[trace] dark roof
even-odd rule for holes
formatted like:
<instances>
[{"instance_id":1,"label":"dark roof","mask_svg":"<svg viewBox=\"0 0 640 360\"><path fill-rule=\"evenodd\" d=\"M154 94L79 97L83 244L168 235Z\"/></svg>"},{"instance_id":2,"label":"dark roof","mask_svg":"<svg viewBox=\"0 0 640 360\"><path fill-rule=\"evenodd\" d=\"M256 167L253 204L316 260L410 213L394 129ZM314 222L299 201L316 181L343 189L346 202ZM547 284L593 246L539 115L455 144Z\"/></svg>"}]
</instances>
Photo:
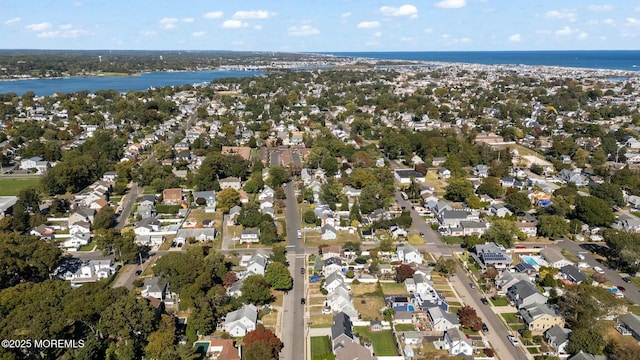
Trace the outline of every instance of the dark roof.
<instances>
[{"instance_id":1,"label":"dark roof","mask_svg":"<svg viewBox=\"0 0 640 360\"><path fill-rule=\"evenodd\" d=\"M333 317L333 323L331 329L332 339L336 339L341 335L345 335L353 340L352 326L353 326L349 316L344 313L345 312L341 312Z\"/></svg>"},{"instance_id":2,"label":"dark roof","mask_svg":"<svg viewBox=\"0 0 640 360\"><path fill-rule=\"evenodd\" d=\"M561 272L566 276L576 283L580 283L587 280L588 279L587 275L582 272L574 265L566 265L561 268Z\"/></svg>"},{"instance_id":3,"label":"dark roof","mask_svg":"<svg viewBox=\"0 0 640 360\"><path fill-rule=\"evenodd\" d=\"M511 293L519 295L520 299L524 299L535 294L541 294L539 290L537 289L535 285L530 282L525 280L521 280L513 285L508 289L508 293Z\"/></svg>"},{"instance_id":4,"label":"dark roof","mask_svg":"<svg viewBox=\"0 0 640 360\"><path fill-rule=\"evenodd\" d=\"M528 272L535 271L535 269L531 264L527 263L520 263L514 266L515 270L519 272Z\"/></svg>"},{"instance_id":5,"label":"dark roof","mask_svg":"<svg viewBox=\"0 0 640 360\"><path fill-rule=\"evenodd\" d=\"M419 178L424 177L424 175L414 170L408 169L397 169L399 170L395 170L395 171L398 175L399 176L403 178L408 178L412 177Z\"/></svg>"}]
</instances>

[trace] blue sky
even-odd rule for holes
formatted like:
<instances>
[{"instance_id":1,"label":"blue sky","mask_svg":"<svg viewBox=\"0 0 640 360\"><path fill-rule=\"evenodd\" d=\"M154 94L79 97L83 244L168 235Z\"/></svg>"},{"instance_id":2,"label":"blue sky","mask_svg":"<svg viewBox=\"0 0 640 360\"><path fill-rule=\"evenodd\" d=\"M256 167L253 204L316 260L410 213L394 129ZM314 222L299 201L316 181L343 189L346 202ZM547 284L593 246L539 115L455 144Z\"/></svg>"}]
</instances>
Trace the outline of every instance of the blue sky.
<instances>
[{"instance_id":1,"label":"blue sky","mask_svg":"<svg viewBox=\"0 0 640 360\"><path fill-rule=\"evenodd\" d=\"M457 51L500 50L640 50L640 2L631 0L606 1L572 0L415 0L411 1L345 0L242 0L238 1L218 0L70 0L0 0L0 49L132 49L155 50L237 50L278 51Z\"/></svg>"}]
</instances>

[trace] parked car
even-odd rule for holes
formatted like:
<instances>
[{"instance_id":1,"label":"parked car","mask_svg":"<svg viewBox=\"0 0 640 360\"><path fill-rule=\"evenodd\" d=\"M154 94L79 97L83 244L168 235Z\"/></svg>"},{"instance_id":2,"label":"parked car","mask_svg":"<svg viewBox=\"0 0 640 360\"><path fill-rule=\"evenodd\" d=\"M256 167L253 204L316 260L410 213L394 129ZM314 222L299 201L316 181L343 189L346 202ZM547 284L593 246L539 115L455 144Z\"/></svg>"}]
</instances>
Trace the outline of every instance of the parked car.
<instances>
[{"instance_id":1,"label":"parked car","mask_svg":"<svg viewBox=\"0 0 640 360\"><path fill-rule=\"evenodd\" d=\"M475 284L473 283L469 283L469 286L472 288L470 289L475 289Z\"/></svg>"},{"instance_id":2,"label":"parked car","mask_svg":"<svg viewBox=\"0 0 640 360\"><path fill-rule=\"evenodd\" d=\"M507 337L508 339L514 347L520 346L519 345L518 339L514 336L512 335L508 335Z\"/></svg>"},{"instance_id":3,"label":"parked car","mask_svg":"<svg viewBox=\"0 0 640 360\"><path fill-rule=\"evenodd\" d=\"M480 299L481 301L484 305L488 305L488 303L489 303L487 299L483 297L483 298Z\"/></svg>"},{"instance_id":4,"label":"parked car","mask_svg":"<svg viewBox=\"0 0 640 360\"><path fill-rule=\"evenodd\" d=\"M626 290L626 288L622 286L617 286L617 289L622 292L625 292Z\"/></svg>"},{"instance_id":5,"label":"parked car","mask_svg":"<svg viewBox=\"0 0 640 360\"><path fill-rule=\"evenodd\" d=\"M488 325L487 327L486 323L482 323L482 331L486 333L487 332L489 332Z\"/></svg>"},{"instance_id":6,"label":"parked car","mask_svg":"<svg viewBox=\"0 0 640 360\"><path fill-rule=\"evenodd\" d=\"M136 276L140 276L142 272L141 270L137 270L135 273Z\"/></svg>"},{"instance_id":7,"label":"parked car","mask_svg":"<svg viewBox=\"0 0 640 360\"><path fill-rule=\"evenodd\" d=\"M593 268L597 273L602 274L606 273L605 272L603 269L598 266L596 266Z\"/></svg>"},{"instance_id":8,"label":"parked car","mask_svg":"<svg viewBox=\"0 0 640 360\"><path fill-rule=\"evenodd\" d=\"M303 296L300 300L300 303L304 305L306 302L306 301L304 297Z\"/></svg>"},{"instance_id":9,"label":"parked car","mask_svg":"<svg viewBox=\"0 0 640 360\"><path fill-rule=\"evenodd\" d=\"M300 273L303 274L305 273L304 267L300 268Z\"/></svg>"},{"instance_id":10,"label":"parked car","mask_svg":"<svg viewBox=\"0 0 640 360\"><path fill-rule=\"evenodd\" d=\"M327 307L325 307L324 309L323 307L322 314L331 314L332 312L331 308Z\"/></svg>"}]
</instances>

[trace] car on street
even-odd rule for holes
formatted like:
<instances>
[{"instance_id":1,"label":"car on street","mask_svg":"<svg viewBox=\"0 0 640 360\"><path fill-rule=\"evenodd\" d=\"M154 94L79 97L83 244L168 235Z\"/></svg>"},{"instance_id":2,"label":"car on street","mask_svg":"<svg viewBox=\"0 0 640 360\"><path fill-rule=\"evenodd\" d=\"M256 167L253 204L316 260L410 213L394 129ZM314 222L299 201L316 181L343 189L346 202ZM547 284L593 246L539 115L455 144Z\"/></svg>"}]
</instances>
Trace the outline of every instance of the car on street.
<instances>
[{"instance_id":1,"label":"car on street","mask_svg":"<svg viewBox=\"0 0 640 360\"><path fill-rule=\"evenodd\" d=\"M135 273L136 276L140 276L142 272L141 270L137 270Z\"/></svg>"},{"instance_id":2,"label":"car on street","mask_svg":"<svg viewBox=\"0 0 640 360\"><path fill-rule=\"evenodd\" d=\"M623 281L627 283L629 283L632 281L627 277L625 277L621 279L623 280Z\"/></svg>"},{"instance_id":3,"label":"car on street","mask_svg":"<svg viewBox=\"0 0 640 360\"><path fill-rule=\"evenodd\" d=\"M508 335L507 337L508 339L514 347L520 346L519 345L518 339L514 336L512 335Z\"/></svg>"},{"instance_id":4,"label":"car on street","mask_svg":"<svg viewBox=\"0 0 640 360\"><path fill-rule=\"evenodd\" d=\"M489 332L488 325L487 327L486 323L482 323L482 331L486 333L487 332Z\"/></svg>"},{"instance_id":5,"label":"car on street","mask_svg":"<svg viewBox=\"0 0 640 360\"><path fill-rule=\"evenodd\" d=\"M617 286L617 289L622 292L625 292L626 290L626 288L622 286Z\"/></svg>"},{"instance_id":6,"label":"car on street","mask_svg":"<svg viewBox=\"0 0 640 360\"><path fill-rule=\"evenodd\" d=\"M299 228L297 231L297 237L298 239L302 238L302 232Z\"/></svg>"},{"instance_id":7,"label":"car on street","mask_svg":"<svg viewBox=\"0 0 640 360\"><path fill-rule=\"evenodd\" d=\"M303 296L300 300L300 304L303 304L303 306L306 302L305 298Z\"/></svg>"},{"instance_id":8,"label":"car on street","mask_svg":"<svg viewBox=\"0 0 640 360\"><path fill-rule=\"evenodd\" d=\"M484 297L480 299L482 303L482 304L487 305L488 305L489 301L488 303L488 300Z\"/></svg>"},{"instance_id":9,"label":"car on street","mask_svg":"<svg viewBox=\"0 0 640 360\"><path fill-rule=\"evenodd\" d=\"M424 236L424 232L420 232L420 236Z\"/></svg>"},{"instance_id":10,"label":"car on street","mask_svg":"<svg viewBox=\"0 0 640 360\"><path fill-rule=\"evenodd\" d=\"M470 289L475 289L475 284L473 283L469 283L469 286L472 288Z\"/></svg>"},{"instance_id":11,"label":"car on street","mask_svg":"<svg viewBox=\"0 0 640 360\"><path fill-rule=\"evenodd\" d=\"M598 266L596 266L593 268L597 273L602 274L606 273L605 272L603 269Z\"/></svg>"},{"instance_id":12,"label":"car on street","mask_svg":"<svg viewBox=\"0 0 640 360\"><path fill-rule=\"evenodd\" d=\"M305 273L304 267L300 268L300 273L303 274Z\"/></svg>"}]
</instances>

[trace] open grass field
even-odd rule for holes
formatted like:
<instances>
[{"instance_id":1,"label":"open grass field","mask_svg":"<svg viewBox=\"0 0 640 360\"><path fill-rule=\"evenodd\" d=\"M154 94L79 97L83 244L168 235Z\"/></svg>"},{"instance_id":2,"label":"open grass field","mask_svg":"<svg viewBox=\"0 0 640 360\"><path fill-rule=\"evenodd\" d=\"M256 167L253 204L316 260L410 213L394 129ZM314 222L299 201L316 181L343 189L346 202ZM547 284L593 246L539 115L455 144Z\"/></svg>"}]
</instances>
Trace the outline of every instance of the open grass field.
<instances>
[{"instance_id":1,"label":"open grass field","mask_svg":"<svg viewBox=\"0 0 640 360\"><path fill-rule=\"evenodd\" d=\"M498 297L496 298L490 298L489 301L495 306L506 306L508 305L508 301L506 298L502 297Z\"/></svg>"},{"instance_id":2,"label":"open grass field","mask_svg":"<svg viewBox=\"0 0 640 360\"><path fill-rule=\"evenodd\" d=\"M424 245L425 243L425 239L424 241L423 237L418 234L409 234L408 237L408 243L411 245Z\"/></svg>"},{"instance_id":3,"label":"open grass field","mask_svg":"<svg viewBox=\"0 0 640 360\"><path fill-rule=\"evenodd\" d=\"M273 309L269 314L263 316L261 320L263 324L265 327L274 331L276 330L276 327L278 314L277 310Z\"/></svg>"},{"instance_id":4,"label":"open grass field","mask_svg":"<svg viewBox=\"0 0 640 360\"><path fill-rule=\"evenodd\" d=\"M409 294L404 283L388 283L384 282L386 283L381 283L383 291L386 294Z\"/></svg>"},{"instance_id":5,"label":"open grass field","mask_svg":"<svg viewBox=\"0 0 640 360\"><path fill-rule=\"evenodd\" d=\"M18 195L20 191L25 189L32 188L41 188L41 177L31 176L29 177L4 177L0 178L0 196L14 196Z\"/></svg>"},{"instance_id":6,"label":"open grass field","mask_svg":"<svg viewBox=\"0 0 640 360\"><path fill-rule=\"evenodd\" d=\"M367 294L371 294L376 292L377 287L375 283L361 283L359 284L350 284L351 288L350 292L352 296L361 296Z\"/></svg>"},{"instance_id":7,"label":"open grass field","mask_svg":"<svg viewBox=\"0 0 640 360\"><path fill-rule=\"evenodd\" d=\"M412 324L396 324L395 326L395 330L398 332L407 331L415 331L415 326Z\"/></svg>"},{"instance_id":8,"label":"open grass field","mask_svg":"<svg viewBox=\"0 0 640 360\"><path fill-rule=\"evenodd\" d=\"M374 349L374 353L378 356L397 356L398 354L393 336L390 330L384 330L380 331L372 332L366 327L354 327L354 333L356 333L362 338L368 339L371 343Z\"/></svg>"},{"instance_id":9,"label":"open grass field","mask_svg":"<svg viewBox=\"0 0 640 360\"><path fill-rule=\"evenodd\" d=\"M361 315L363 320L373 320L377 318L381 320L383 316L380 311L385 305L384 299L379 296L369 296L365 295L361 296L353 296L354 306Z\"/></svg>"},{"instance_id":10,"label":"open grass field","mask_svg":"<svg viewBox=\"0 0 640 360\"><path fill-rule=\"evenodd\" d=\"M318 328L331 327L331 326L333 322L333 315L327 314L323 314L321 315L314 315L310 320L310 327L313 328Z\"/></svg>"},{"instance_id":11,"label":"open grass field","mask_svg":"<svg viewBox=\"0 0 640 360\"><path fill-rule=\"evenodd\" d=\"M335 359L335 356L331 352L331 340L329 336L319 336L317 337L311 337L310 342L311 340L311 353L312 359Z\"/></svg>"},{"instance_id":12,"label":"open grass field","mask_svg":"<svg viewBox=\"0 0 640 360\"><path fill-rule=\"evenodd\" d=\"M518 314L514 313L502 313L501 315L506 322L510 324L513 323L518 323L521 321L515 316Z\"/></svg>"}]
</instances>

